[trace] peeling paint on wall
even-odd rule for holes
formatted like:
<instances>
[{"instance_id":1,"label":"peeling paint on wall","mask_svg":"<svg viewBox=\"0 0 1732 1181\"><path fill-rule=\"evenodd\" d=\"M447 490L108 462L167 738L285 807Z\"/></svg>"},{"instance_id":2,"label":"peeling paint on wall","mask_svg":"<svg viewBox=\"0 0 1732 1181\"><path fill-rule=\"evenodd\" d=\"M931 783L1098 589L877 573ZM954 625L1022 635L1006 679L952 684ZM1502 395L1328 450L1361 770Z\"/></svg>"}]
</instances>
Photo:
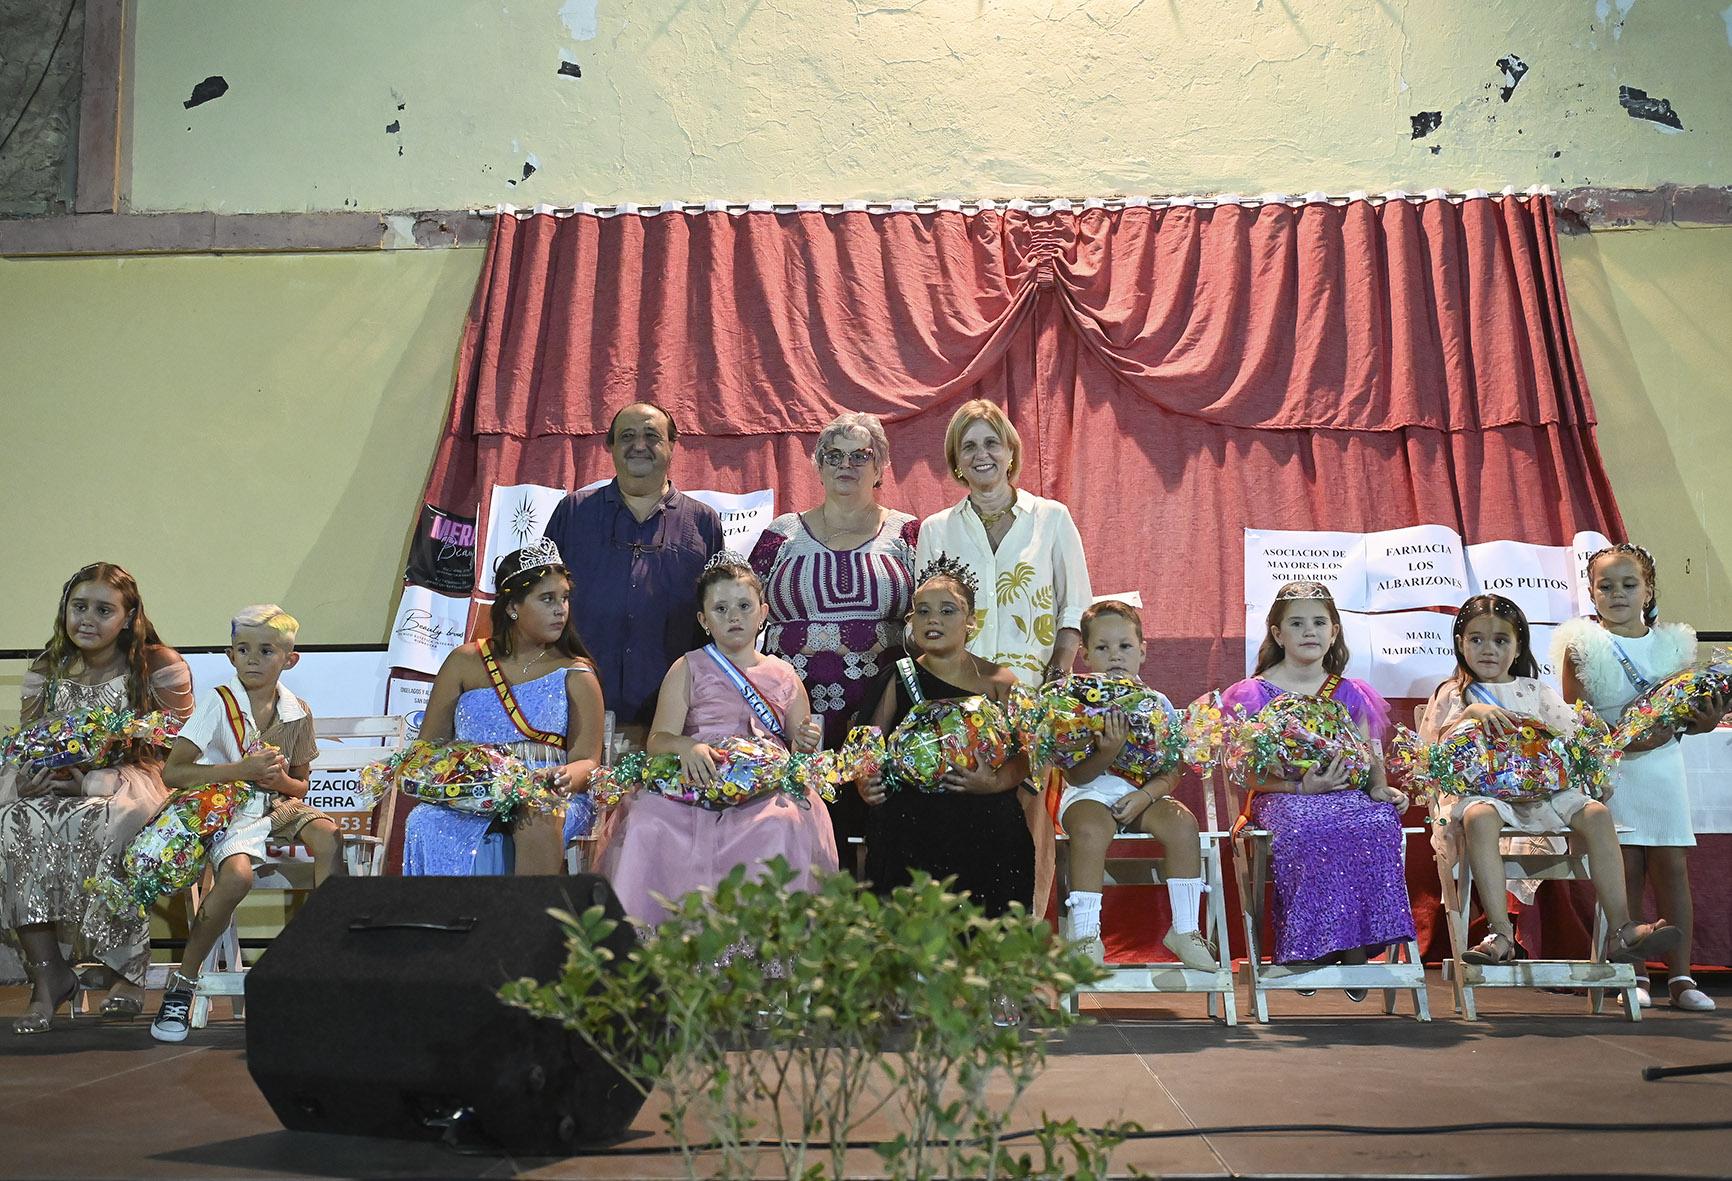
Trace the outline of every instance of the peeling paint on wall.
<instances>
[{"instance_id":1,"label":"peeling paint on wall","mask_svg":"<svg viewBox=\"0 0 1732 1181\"><path fill-rule=\"evenodd\" d=\"M1729 46L1732 46L1732 4L1722 11L1721 16L1726 26L1727 39Z\"/></svg>"},{"instance_id":2,"label":"peeling paint on wall","mask_svg":"<svg viewBox=\"0 0 1732 1181\"><path fill-rule=\"evenodd\" d=\"M558 14L560 20L571 38L582 41L594 39L597 35L597 0L565 0Z\"/></svg>"},{"instance_id":3,"label":"peeling paint on wall","mask_svg":"<svg viewBox=\"0 0 1732 1181\"><path fill-rule=\"evenodd\" d=\"M1625 20L1635 4L1636 0L1596 0L1596 21L1603 25L1607 24L1613 7L1617 8L1618 20L1609 26L1614 40L1620 40Z\"/></svg>"},{"instance_id":4,"label":"peeling paint on wall","mask_svg":"<svg viewBox=\"0 0 1732 1181\"><path fill-rule=\"evenodd\" d=\"M1518 56L1513 53L1498 60L1496 64L1504 76L1504 84L1500 91L1503 102L1507 103L1530 67Z\"/></svg>"},{"instance_id":5,"label":"peeling paint on wall","mask_svg":"<svg viewBox=\"0 0 1732 1181\"><path fill-rule=\"evenodd\" d=\"M1438 128L1442 121L1442 111L1423 111L1410 117L1411 127L1411 138L1416 140L1422 138Z\"/></svg>"},{"instance_id":6,"label":"peeling paint on wall","mask_svg":"<svg viewBox=\"0 0 1732 1181\"><path fill-rule=\"evenodd\" d=\"M1680 117L1673 109L1669 100L1661 98L1650 98L1645 90L1626 86L1619 86L1619 102L1628 112L1631 117L1651 121L1662 128L1677 131L1685 130Z\"/></svg>"},{"instance_id":7,"label":"peeling paint on wall","mask_svg":"<svg viewBox=\"0 0 1732 1181\"><path fill-rule=\"evenodd\" d=\"M220 76L209 76L195 86L190 96L183 104L183 108L190 109L220 97L228 92L229 86L225 79Z\"/></svg>"}]
</instances>

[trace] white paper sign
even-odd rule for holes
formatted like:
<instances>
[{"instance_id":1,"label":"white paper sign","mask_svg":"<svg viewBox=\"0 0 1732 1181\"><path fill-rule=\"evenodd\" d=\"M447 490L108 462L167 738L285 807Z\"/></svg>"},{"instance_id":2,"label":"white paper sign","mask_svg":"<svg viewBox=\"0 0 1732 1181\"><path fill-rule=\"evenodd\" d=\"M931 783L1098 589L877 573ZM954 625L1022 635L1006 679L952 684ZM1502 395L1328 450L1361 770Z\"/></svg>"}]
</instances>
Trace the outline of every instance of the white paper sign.
<instances>
[{"instance_id":1,"label":"white paper sign","mask_svg":"<svg viewBox=\"0 0 1732 1181\"><path fill-rule=\"evenodd\" d=\"M1570 546L1544 546L1512 541L1494 541L1469 546L1466 551L1473 594L1498 594L1515 602L1531 622L1561 622L1576 616L1576 588L1573 551Z\"/></svg>"},{"instance_id":2,"label":"white paper sign","mask_svg":"<svg viewBox=\"0 0 1732 1181\"><path fill-rule=\"evenodd\" d=\"M1367 610L1390 611L1436 606L1457 607L1469 594L1467 573L1460 536L1448 526L1423 525L1368 534L1365 539L1365 563L1368 586Z\"/></svg>"},{"instance_id":3,"label":"white paper sign","mask_svg":"<svg viewBox=\"0 0 1732 1181\"><path fill-rule=\"evenodd\" d=\"M1132 590L1127 592L1099 595L1094 596L1091 600L1091 605L1107 601L1116 601L1134 607L1140 611L1143 607L1143 601L1139 591Z\"/></svg>"},{"instance_id":4,"label":"white paper sign","mask_svg":"<svg viewBox=\"0 0 1732 1181\"><path fill-rule=\"evenodd\" d=\"M464 642L471 603L470 599L447 596L422 587L406 586L391 631L387 656L389 665L432 674L437 672L446 656Z\"/></svg>"},{"instance_id":5,"label":"white paper sign","mask_svg":"<svg viewBox=\"0 0 1732 1181\"><path fill-rule=\"evenodd\" d=\"M1363 610L1367 606L1363 534L1350 532L1245 530L1245 602L1250 605L1268 608L1282 584L1304 580L1318 581L1329 588L1340 610Z\"/></svg>"},{"instance_id":6,"label":"white paper sign","mask_svg":"<svg viewBox=\"0 0 1732 1181\"><path fill-rule=\"evenodd\" d=\"M1452 634L1454 615L1433 611L1407 611L1369 616L1370 683L1379 693L1388 698L1428 698L1438 684L1455 673L1456 664Z\"/></svg>"},{"instance_id":7,"label":"white paper sign","mask_svg":"<svg viewBox=\"0 0 1732 1181\"><path fill-rule=\"evenodd\" d=\"M1349 659L1344 675L1367 680L1371 679L1370 642L1370 616L1351 612L1341 612L1342 635L1349 649ZM1254 674L1258 652L1266 632L1268 607L1246 606L1246 676Z\"/></svg>"},{"instance_id":8,"label":"white paper sign","mask_svg":"<svg viewBox=\"0 0 1732 1181\"><path fill-rule=\"evenodd\" d=\"M432 689L432 682L409 677L396 676L390 679L387 689L385 712L388 716L402 717L406 724L406 739L412 741L417 737L424 721L426 705Z\"/></svg>"},{"instance_id":9,"label":"white paper sign","mask_svg":"<svg viewBox=\"0 0 1732 1181\"><path fill-rule=\"evenodd\" d=\"M762 489L753 492L734 494L705 490L691 491L688 495L714 508L721 518L724 530L724 548L749 558L762 532L774 518L774 494L772 489Z\"/></svg>"},{"instance_id":10,"label":"white paper sign","mask_svg":"<svg viewBox=\"0 0 1732 1181\"><path fill-rule=\"evenodd\" d=\"M1587 568L1588 560L1592 554L1610 545L1609 539L1594 530L1576 533L1572 541L1575 563L1574 573L1577 599L1577 615L1586 616L1595 614Z\"/></svg>"},{"instance_id":11,"label":"white paper sign","mask_svg":"<svg viewBox=\"0 0 1732 1181\"><path fill-rule=\"evenodd\" d=\"M1551 647L1555 626L1548 624L1530 624L1530 639L1532 653L1539 667L1540 673L1539 679L1561 694L1561 670L1551 662Z\"/></svg>"}]
</instances>

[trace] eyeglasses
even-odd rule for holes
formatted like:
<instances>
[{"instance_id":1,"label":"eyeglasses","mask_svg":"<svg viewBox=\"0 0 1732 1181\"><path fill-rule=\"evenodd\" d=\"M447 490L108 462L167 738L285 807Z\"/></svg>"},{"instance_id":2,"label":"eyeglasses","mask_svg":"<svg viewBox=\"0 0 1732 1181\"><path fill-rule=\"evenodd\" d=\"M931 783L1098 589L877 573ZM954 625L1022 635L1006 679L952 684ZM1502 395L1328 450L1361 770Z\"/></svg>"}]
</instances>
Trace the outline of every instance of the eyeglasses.
<instances>
[{"instance_id":1,"label":"eyeglasses","mask_svg":"<svg viewBox=\"0 0 1732 1181\"><path fill-rule=\"evenodd\" d=\"M818 457L820 465L835 468L846 466L851 468L868 466L875 461L874 451L867 449L857 449L845 453L837 448L827 448L820 452Z\"/></svg>"}]
</instances>

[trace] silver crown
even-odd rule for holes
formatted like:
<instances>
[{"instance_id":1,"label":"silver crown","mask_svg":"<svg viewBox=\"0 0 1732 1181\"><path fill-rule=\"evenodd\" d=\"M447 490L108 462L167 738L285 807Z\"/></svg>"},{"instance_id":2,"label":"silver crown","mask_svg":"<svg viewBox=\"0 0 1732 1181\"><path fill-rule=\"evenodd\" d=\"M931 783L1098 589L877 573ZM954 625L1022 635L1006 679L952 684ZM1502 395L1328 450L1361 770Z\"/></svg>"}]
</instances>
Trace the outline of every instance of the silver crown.
<instances>
[{"instance_id":1,"label":"silver crown","mask_svg":"<svg viewBox=\"0 0 1732 1181\"><path fill-rule=\"evenodd\" d=\"M968 589L970 596L977 595L979 590L978 578L972 568L960 559L952 557L942 551L917 573L916 586L922 585L933 577L945 576L954 578Z\"/></svg>"},{"instance_id":2,"label":"silver crown","mask_svg":"<svg viewBox=\"0 0 1732 1181\"><path fill-rule=\"evenodd\" d=\"M716 568L726 566L750 567L749 560L742 554L724 548L711 557L700 572L700 576Z\"/></svg>"},{"instance_id":3,"label":"silver crown","mask_svg":"<svg viewBox=\"0 0 1732 1181\"><path fill-rule=\"evenodd\" d=\"M550 538L544 536L535 543L503 556L495 563L495 581L502 588L508 583L516 583L526 576L550 568L564 566L557 544ZM506 569L506 562L515 558L515 569Z\"/></svg>"},{"instance_id":4,"label":"silver crown","mask_svg":"<svg viewBox=\"0 0 1732 1181\"><path fill-rule=\"evenodd\" d=\"M1327 586L1320 582L1307 580L1289 583L1282 587L1275 597L1275 601L1302 600L1331 600L1332 596Z\"/></svg>"}]
</instances>

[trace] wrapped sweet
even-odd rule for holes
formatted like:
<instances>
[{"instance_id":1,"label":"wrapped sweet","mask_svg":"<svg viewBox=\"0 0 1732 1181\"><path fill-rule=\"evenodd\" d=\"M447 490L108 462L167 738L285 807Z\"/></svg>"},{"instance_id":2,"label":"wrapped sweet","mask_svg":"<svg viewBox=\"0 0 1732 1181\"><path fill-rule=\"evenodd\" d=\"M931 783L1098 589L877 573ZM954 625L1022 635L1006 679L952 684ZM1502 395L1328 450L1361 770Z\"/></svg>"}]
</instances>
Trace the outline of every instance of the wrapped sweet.
<instances>
[{"instance_id":1,"label":"wrapped sweet","mask_svg":"<svg viewBox=\"0 0 1732 1181\"><path fill-rule=\"evenodd\" d=\"M525 812L551 812L559 808L560 798L520 760L501 747L482 743L461 742L439 743L416 740L388 758L365 767L360 775L363 793L374 800L393 788L418 802L436 804L509 823Z\"/></svg>"},{"instance_id":2,"label":"wrapped sweet","mask_svg":"<svg viewBox=\"0 0 1732 1181\"><path fill-rule=\"evenodd\" d=\"M1183 712L1181 727L1183 738L1182 759L1187 766L1203 773L1211 772L1221 761L1235 721L1223 708L1221 695L1218 690L1212 690L1188 705Z\"/></svg>"},{"instance_id":3,"label":"wrapped sweet","mask_svg":"<svg viewBox=\"0 0 1732 1181\"><path fill-rule=\"evenodd\" d=\"M12 730L0 743L0 760L16 764L26 773L67 768L95 769L120 763L131 748L139 744L162 748L171 745L181 725L178 718L158 712L139 714L127 709L104 706L50 716Z\"/></svg>"},{"instance_id":4,"label":"wrapped sweet","mask_svg":"<svg viewBox=\"0 0 1732 1181\"><path fill-rule=\"evenodd\" d=\"M1034 747L1036 764L1073 768L1095 754L1109 713L1116 708L1127 714L1130 732L1122 749L1111 765L1111 771L1139 786L1179 764L1186 743L1183 729L1156 692L1133 680L1092 675L1072 675L1046 685L1040 693Z\"/></svg>"},{"instance_id":5,"label":"wrapped sweet","mask_svg":"<svg viewBox=\"0 0 1732 1181\"><path fill-rule=\"evenodd\" d=\"M684 779L679 757L672 754L650 755L640 751L626 756L613 766L596 769L591 778L590 795L598 807L613 807L633 791L646 791L681 803L719 811L780 792L806 807L808 790L815 790L824 800L836 798L835 782L827 755L790 754L780 743L767 739L733 737L713 745L723 757L709 783L700 785Z\"/></svg>"},{"instance_id":6,"label":"wrapped sweet","mask_svg":"<svg viewBox=\"0 0 1732 1181\"><path fill-rule=\"evenodd\" d=\"M88 880L84 884L117 910L147 913L157 900L194 884L202 872L209 849L216 836L232 822L236 813L253 798L258 790L247 783L231 782L185 789L172 793L161 811L129 843L122 856L120 874L114 878Z\"/></svg>"},{"instance_id":7,"label":"wrapped sweet","mask_svg":"<svg viewBox=\"0 0 1732 1181\"><path fill-rule=\"evenodd\" d=\"M1620 746L1625 746L1661 728L1677 730L1689 722L1694 714L1717 698L1732 697L1732 650L1721 649L1715 653L1713 661L1707 665L1685 669L1666 678L1624 707L1613 732Z\"/></svg>"},{"instance_id":8,"label":"wrapped sweet","mask_svg":"<svg viewBox=\"0 0 1732 1181\"><path fill-rule=\"evenodd\" d=\"M1313 769L1326 767L1339 756L1348 775L1348 786L1362 789L1369 786L1373 762L1372 748L1343 705L1335 700L1285 693L1267 704L1254 715L1234 723L1224 752L1227 769L1241 784L1251 777L1263 779L1297 779Z\"/></svg>"},{"instance_id":9,"label":"wrapped sweet","mask_svg":"<svg viewBox=\"0 0 1732 1181\"><path fill-rule=\"evenodd\" d=\"M1017 739L1004 711L987 696L971 697L925 701L914 705L886 741L884 775L887 787L910 786L929 792L942 791L940 781L947 771L1001 766L1013 752Z\"/></svg>"},{"instance_id":10,"label":"wrapped sweet","mask_svg":"<svg viewBox=\"0 0 1732 1181\"><path fill-rule=\"evenodd\" d=\"M1544 799L1571 786L1599 796L1620 755L1608 729L1583 706L1577 705L1578 727L1567 733L1556 731L1535 719L1523 717L1515 730L1499 734L1477 719L1460 724L1436 742L1426 743L1405 727L1399 728L1394 741L1394 765L1417 794L1484 797L1522 804Z\"/></svg>"}]
</instances>

